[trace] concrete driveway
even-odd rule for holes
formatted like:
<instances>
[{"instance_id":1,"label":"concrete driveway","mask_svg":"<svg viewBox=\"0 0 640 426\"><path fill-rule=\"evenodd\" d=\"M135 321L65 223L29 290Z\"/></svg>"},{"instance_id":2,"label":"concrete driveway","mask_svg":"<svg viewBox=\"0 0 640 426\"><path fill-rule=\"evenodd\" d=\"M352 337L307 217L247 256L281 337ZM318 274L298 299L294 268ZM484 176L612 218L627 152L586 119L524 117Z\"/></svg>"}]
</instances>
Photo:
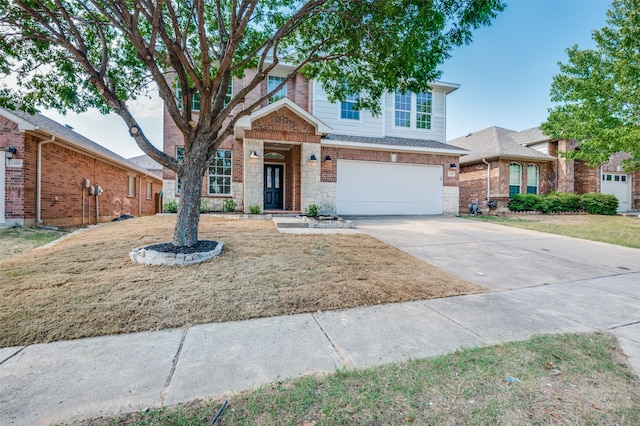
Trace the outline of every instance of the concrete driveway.
<instances>
[{"instance_id":1,"label":"concrete driveway","mask_svg":"<svg viewBox=\"0 0 640 426\"><path fill-rule=\"evenodd\" d=\"M435 216L431 217L382 217L354 218L357 228L387 243L395 246L427 262L447 270L470 281L483 285L494 291L499 291L594 278L611 277L640 271L640 250L635 249L515 228L462 218Z\"/></svg>"}]
</instances>

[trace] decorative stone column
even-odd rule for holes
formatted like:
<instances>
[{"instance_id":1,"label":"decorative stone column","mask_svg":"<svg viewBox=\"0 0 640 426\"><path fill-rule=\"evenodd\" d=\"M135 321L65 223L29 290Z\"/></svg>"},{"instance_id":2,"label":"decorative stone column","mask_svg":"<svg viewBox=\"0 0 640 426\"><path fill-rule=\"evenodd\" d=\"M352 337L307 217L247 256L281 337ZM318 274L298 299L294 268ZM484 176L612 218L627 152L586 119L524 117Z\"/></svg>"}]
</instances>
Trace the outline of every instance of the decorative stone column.
<instances>
[{"instance_id":1,"label":"decorative stone column","mask_svg":"<svg viewBox=\"0 0 640 426\"><path fill-rule=\"evenodd\" d=\"M303 143L301 147L301 207L303 211L311 204L321 205L321 201L319 198L320 189L321 167L321 151L320 144L314 143ZM312 155L316 157L316 161L310 161Z\"/></svg>"},{"instance_id":2,"label":"decorative stone column","mask_svg":"<svg viewBox=\"0 0 640 426\"><path fill-rule=\"evenodd\" d=\"M248 213L249 206L256 205L260 206L262 211L264 208L264 174L263 170L264 152L264 143L262 140L250 139L244 139L243 165L243 174L244 192L243 211ZM258 158L251 158L251 152L256 151Z\"/></svg>"}]
</instances>

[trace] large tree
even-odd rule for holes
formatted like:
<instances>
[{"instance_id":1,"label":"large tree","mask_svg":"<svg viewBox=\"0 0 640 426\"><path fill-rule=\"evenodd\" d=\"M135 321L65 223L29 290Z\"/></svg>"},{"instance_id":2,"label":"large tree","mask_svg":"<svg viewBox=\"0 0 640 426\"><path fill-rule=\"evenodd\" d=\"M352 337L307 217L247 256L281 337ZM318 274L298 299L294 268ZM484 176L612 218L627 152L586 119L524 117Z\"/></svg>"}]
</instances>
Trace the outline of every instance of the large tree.
<instances>
[{"instance_id":1,"label":"large tree","mask_svg":"<svg viewBox=\"0 0 640 426\"><path fill-rule=\"evenodd\" d=\"M554 77L551 88L551 100L559 104L550 109L548 120L540 126L547 135L554 138L576 140L579 144L579 149L563 153L570 159L579 159L594 167L607 161L611 154L623 151L631 156L622 163L626 171L640 170L640 0L615 0L607 14L607 26L598 31L594 31L592 37L596 44L595 49L580 49L576 46L567 49L568 63L560 63L560 73Z\"/></svg>"},{"instance_id":2,"label":"large tree","mask_svg":"<svg viewBox=\"0 0 640 426\"><path fill-rule=\"evenodd\" d=\"M360 106L379 113L381 94L396 88L423 92L439 74L437 68L449 55L453 47L470 42L472 30L489 23L505 7L501 0L108 0L0 0L0 75L15 75L18 88L6 84L0 87L0 105L32 111L36 106L82 112L93 106L105 113L113 112L122 117L137 145L149 156L177 174L181 181L181 197L172 244L191 246L197 242L201 181L218 147L232 133L236 121L254 110L281 87L251 103L243 104L246 95L260 84L278 64L293 65L291 72L282 84L299 72L322 83L333 101L355 92L361 93ZM155 84L167 110L184 137L184 157L179 159L157 149L148 140L126 103L145 94ZM242 77L249 68L257 71L245 77L243 90L234 91L231 101L224 101L232 77ZM200 110L195 116L191 108L194 95L200 97Z\"/></svg>"}]
</instances>

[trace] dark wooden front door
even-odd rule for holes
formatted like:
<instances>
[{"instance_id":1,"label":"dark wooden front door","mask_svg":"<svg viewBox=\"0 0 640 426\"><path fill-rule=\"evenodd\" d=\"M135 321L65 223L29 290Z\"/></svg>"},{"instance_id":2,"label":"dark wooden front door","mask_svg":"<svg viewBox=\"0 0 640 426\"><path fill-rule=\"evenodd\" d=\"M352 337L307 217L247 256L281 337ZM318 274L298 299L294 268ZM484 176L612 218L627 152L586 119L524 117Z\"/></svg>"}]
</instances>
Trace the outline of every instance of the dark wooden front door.
<instances>
[{"instance_id":1,"label":"dark wooden front door","mask_svg":"<svg viewBox=\"0 0 640 426\"><path fill-rule=\"evenodd\" d=\"M283 209L283 165L264 165L264 210L272 210Z\"/></svg>"}]
</instances>

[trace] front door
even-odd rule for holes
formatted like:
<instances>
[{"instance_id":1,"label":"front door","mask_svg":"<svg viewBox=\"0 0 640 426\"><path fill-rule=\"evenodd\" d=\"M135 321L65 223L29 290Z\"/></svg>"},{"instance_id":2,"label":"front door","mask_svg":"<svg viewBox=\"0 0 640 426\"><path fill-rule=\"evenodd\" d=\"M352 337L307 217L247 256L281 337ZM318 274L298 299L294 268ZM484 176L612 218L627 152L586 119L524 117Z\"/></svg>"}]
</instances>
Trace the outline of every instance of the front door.
<instances>
[{"instance_id":1,"label":"front door","mask_svg":"<svg viewBox=\"0 0 640 426\"><path fill-rule=\"evenodd\" d=\"M283 165L264 165L264 210L279 210L283 209Z\"/></svg>"}]
</instances>

